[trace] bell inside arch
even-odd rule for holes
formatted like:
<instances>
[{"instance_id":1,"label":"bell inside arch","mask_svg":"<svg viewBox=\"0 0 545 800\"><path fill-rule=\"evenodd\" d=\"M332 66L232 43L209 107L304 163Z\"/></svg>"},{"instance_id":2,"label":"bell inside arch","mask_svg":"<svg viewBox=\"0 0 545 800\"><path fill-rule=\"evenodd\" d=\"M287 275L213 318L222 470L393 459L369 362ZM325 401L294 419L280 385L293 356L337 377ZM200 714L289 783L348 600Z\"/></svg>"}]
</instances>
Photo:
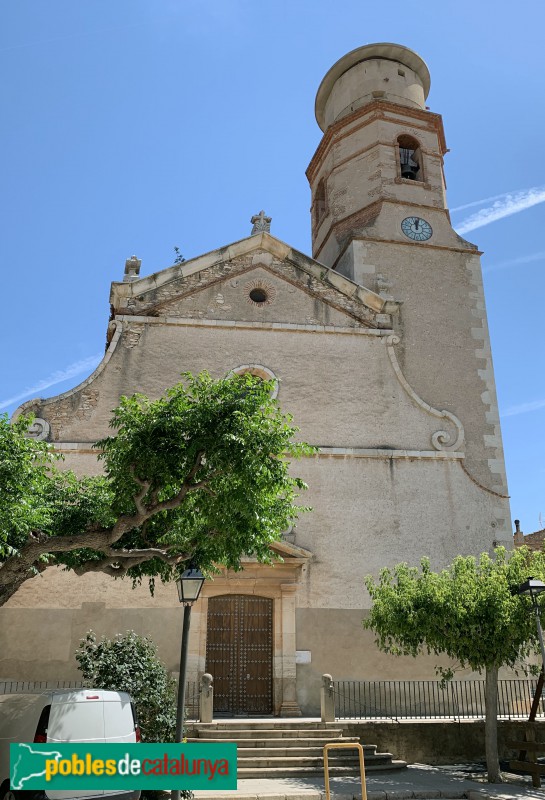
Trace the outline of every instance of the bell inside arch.
<instances>
[{"instance_id":1,"label":"bell inside arch","mask_svg":"<svg viewBox=\"0 0 545 800\"><path fill-rule=\"evenodd\" d=\"M404 148L400 148L401 177L405 179L414 180L418 180L419 165L414 156L414 150Z\"/></svg>"}]
</instances>

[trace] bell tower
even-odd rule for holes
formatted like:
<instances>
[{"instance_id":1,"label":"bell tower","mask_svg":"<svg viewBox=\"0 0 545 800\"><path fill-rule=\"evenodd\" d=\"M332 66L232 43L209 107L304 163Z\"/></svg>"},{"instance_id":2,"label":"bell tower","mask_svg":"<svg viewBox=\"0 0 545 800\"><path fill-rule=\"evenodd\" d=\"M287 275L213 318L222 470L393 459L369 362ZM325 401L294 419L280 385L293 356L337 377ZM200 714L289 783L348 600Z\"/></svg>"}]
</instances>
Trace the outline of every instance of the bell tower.
<instances>
[{"instance_id":1,"label":"bell tower","mask_svg":"<svg viewBox=\"0 0 545 800\"><path fill-rule=\"evenodd\" d=\"M393 321L397 352L404 376L414 391L430 405L451 412L462 421L465 431L463 467L474 482L498 499L495 540L509 542L510 532L505 470L478 248L458 235L451 225L446 199L443 159L447 149L441 115L431 112L426 105L431 78L426 64L417 53L399 44L379 43L362 46L341 58L326 74L317 92L315 111L323 136L306 172L312 190L312 257L363 286L400 303L400 311Z\"/></svg>"},{"instance_id":2,"label":"bell tower","mask_svg":"<svg viewBox=\"0 0 545 800\"><path fill-rule=\"evenodd\" d=\"M332 67L323 79L316 97L316 119L325 135L307 171L312 191L312 228L313 254L316 259L358 281L362 278L361 248L353 243L360 238L404 238L403 229L393 230L388 222L381 224L384 213L393 212L392 206L407 207L407 216L418 216L414 233L419 234L418 209L426 209L433 220L448 218L442 158L447 151L441 116L426 109L425 103L430 87L430 74L425 62L412 50L396 44L379 43L364 46L347 54Z\"/></svg>"}]
</instances>

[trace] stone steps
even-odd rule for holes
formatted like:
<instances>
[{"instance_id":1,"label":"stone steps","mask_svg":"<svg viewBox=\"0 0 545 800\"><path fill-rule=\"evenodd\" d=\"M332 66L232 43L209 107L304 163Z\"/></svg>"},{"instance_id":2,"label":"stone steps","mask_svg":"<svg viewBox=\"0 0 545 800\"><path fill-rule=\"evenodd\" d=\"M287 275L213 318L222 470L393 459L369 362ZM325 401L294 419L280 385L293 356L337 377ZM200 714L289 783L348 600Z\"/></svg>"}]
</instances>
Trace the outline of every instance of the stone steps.
<instances>
[{"instance_id":1,"label":"stone steps","mask_svg":"<svg viewBox=\"0 0 545 800\"><path fill-rule=\"evenodd\" d=\"M246 720L222 721L205 724L195 723L188 728L188 742L233 742L237 744L238 778L269 778L323 774L323 748L325 744L333 742L350 745L360 741L355 737L343 737L342 728L314 721L305 722L301 721L285 722L270 719L250 722ZM357 749L331 749L328 756L330 775L359 775L359 762ZM364 746L365 771L396 770L406 767L406 762L394 760L391 753L377 753L376 745L368 744Z\"/></svg>"},{"instance_id":2,"label":"stone steps","mask_svg":"<svg viewBox=\"0 0 545 800\"><path fill-rule=\"evenodd\" d=\"M323 775L323 761L319 768L314 767L303 767L299 766L293 767L281 767L264 769L260 768L251 768L239 767L237 773L238 779L249 778L284 778ZM330 776L359 776L359 765L347 766L338 766L329 764L329 772ZM389 767L381 766L365 765L366 774L372 772L399 770L407 767L406 762L402 761L393 760Z\"/></svg>"},{"instance_id":3,"label":"stone steps","mask_svg":"<svg viewBox=\"0 0 545 800\"><path fill-rule=\"evenodd\" d=\"M208 736L199 736L197 740L200 742L215 743L226 741L235 741L241 747L247 748L258 747L266 748L273 747L291 747L298 745L295 743L302 742L301 746L308 747L318 747L322 748L327 743L342 738L329 736L321 737L299 737L296 732L290 737L260 738L239 737L237 733L233 732L228 738L219 738ZM343 742L348 743L359 741L357 737L342 737ZM364 748L373 751L374 745L365 745Z\"/></svg>"},{"instance_id":4,"label":"stone steps","mask_svg":"<svg viewBox=\"0 0 545 800\"><path fill-rule=\"evenodd\" d=\"M238 739L252 739L257 737L270 739L291 738L295 735L299 738L314 738L329 741L338 738L342 735L342 729L336 729L328 730L311 728L307 729L295 728L286 729L282 728L265 728L239 729L238 727L226 728L215 730L209 727L203 730L198 723L192 727L199 729L199 738L210 737L215 741L220 740L229 741L234 735Z\"/></svg>"},{"instance_id":5,"label":"stone steps","mask_svg":"<svg viewBox=\"0 0 545 800\"><path fill-rule=\"evenodd\" d=\"M276 748L260 747L244 747L238 746L238 758L264 758L271 754L276 758L281 757L289 758L298 757L323 757L323 746L309 747L299 746L299 742L295 742L293 746ZM358 760L358 755L356 750L332 750L329 754L329 761L340 759L345 759ZM386 754L382 753L378 757L375 750L365 748L364 751L364 757L371 760L374 755L377 758L387 757L392 758L391 754Z\"/></svg>"},{"instance_id":6,"label":"stone steps","mask_svg":"<svg viewBox=\"0 0 545 800\"><path fill-rule=\"evenodd\" d=\"M288 730L293 729L297 730L310 728L321 731L331 731L342 732L342 728L339 724L322 722L316 719L301 721L300 718L287 721L281 718L271 717L257 719L249 717L224 719L220 718L210 723L194 722L189 722L188 727L193 728L197 726L200 730L204 730L208 729L216 731L223 730L261 730L268 727L277 730Z\"/></svg>"},{"instance_id":7,"label":"stone steps","mask_svg":"<svg viewBox=\"0 0 545 800\"><path fill-rule=\"evenodd\" d=\"M274 767L317 767L321 769L323 762L323 755L317 755L311 756L307 754L295 756L278 756L270 752L264 756L260 757L245 757L238 751L239 763L242 759L245 768L254 768L261 767L265 768ZM342 757L340 756L334 759L329 758L329 763L339 766L352 766L360 763L356 755L352 757L348 756ZM381 754L381 756L371 762L367 761L368 767L372 764L375 766L382 766L389 763L392 759L391 754Z\"/></svg>"}]
</instances>

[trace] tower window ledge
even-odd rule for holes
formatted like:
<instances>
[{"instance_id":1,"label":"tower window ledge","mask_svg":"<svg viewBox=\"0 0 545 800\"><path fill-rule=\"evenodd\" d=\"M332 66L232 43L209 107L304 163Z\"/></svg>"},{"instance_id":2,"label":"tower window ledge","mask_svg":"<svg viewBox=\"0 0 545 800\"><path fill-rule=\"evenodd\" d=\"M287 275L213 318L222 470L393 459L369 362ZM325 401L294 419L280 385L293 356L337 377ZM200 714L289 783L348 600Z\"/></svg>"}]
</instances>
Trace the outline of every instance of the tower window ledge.
<instances>
[{"instance_id":1,"label":"tower window ledge","mask_svg":"<svg viewBox=\"0 0 545 800\"><path fill-rule=\"evenodd\" d=\"M394 178L394 184L404 184L414 186L418 186L431 191L431 184L426 182L398 177Z\"/></svg>"}]
</instances>

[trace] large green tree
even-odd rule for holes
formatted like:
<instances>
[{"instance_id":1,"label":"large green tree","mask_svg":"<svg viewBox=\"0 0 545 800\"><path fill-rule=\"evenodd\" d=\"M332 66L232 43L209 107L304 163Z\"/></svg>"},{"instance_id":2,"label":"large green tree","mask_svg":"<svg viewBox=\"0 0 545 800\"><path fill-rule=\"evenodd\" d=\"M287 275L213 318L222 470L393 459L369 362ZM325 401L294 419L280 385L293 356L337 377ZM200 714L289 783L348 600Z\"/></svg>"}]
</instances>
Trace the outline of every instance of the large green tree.
<instances>
[{"instance_id":1,"label":"large green tree","mask_svg":"<svg viewBox=\"0 0 545 800\"><path fill-rule=\"evenodd\" d=\"M249 375L213 380L206 372L194 377L188 374L160 399L152 401L141 395L122 397L110 420L114 433L96 444L105 473L99 477L78 477L70 471L59 470L50 445L25 437L30 420L21 419L10 425L5 416L0 419L0 605L4 604L28 578L50 565L63 565L77 573L102 572L114 577L128 576L139 583L143 578L169 580L186 562L195 561L205 572L220 564L236 570L244 553L265 561L270 560L270 545L295 520L301 508L293 504L305 483L289 474L289 460L315 451L310 446L292 441L298 430L271 397L272 384Z\"/></svg>"},{"instance_id":2,"label":"large green tree","mask_svg":"<svg viewBox=\"0 0 545 800\"><path fill-rule=\"evenodd\" d=\"M493 559L485 552L479 558L458 556L450 566L438 573L431 570L429 560L423 558L420 569L403 564L382 571L377 582L370 576L365 579L373 604L369 615L363 626L377 633L377 643L380 649L391 654L417 656L423 652L446 655L456 663L457 668L470 668L478 672L485 671L485 697L486 711L485 730L488 779L493 782L501 781L497 743L497 691L498 671L501 666L515 668L523 664L537 645L536 623L529 599L513 594L514 590L530 576L545 578L545 554L522 547L509 554L502 548L496 548ZM445 679L453 676L453 669L436 668Z\"/></svg>"}]
</instances>

